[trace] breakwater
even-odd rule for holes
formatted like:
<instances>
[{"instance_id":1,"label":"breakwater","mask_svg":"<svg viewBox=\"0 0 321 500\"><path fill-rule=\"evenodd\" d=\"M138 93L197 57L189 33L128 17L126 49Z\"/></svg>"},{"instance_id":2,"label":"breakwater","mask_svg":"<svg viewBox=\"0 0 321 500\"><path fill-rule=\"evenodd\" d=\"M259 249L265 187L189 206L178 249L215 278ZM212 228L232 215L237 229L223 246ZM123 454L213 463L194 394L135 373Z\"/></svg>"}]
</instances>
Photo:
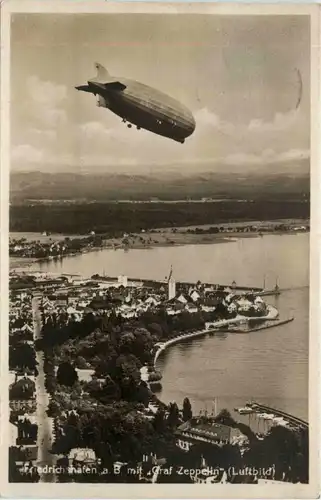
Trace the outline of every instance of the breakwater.
<instances>
[{"instance_id":1,"label":"breakwater","mask_svg":"<svg viewBox=\"0 0 321 500\"><path fill-rule=\"evenodd\" d=\"M206 283L201 284L206 287L214 287L218 290L227 289L233 289L233 291L244 292L254 292L259 293L263 292L262 287L244 286L228 284ZM147 287L154 287L167 285L167 280L147 280L147 279L127 277L127 283L141 285ZM93 276L92 279L96 280L96 279L105 281L110 282L118 282L119 277L111 276ZM178 281L175 283L179 286L190 287L195 287L195 283L192 282ZM273 290L269 291L272 292Z\"/></svg>"},{"instance_id":2,"label":"breakwater","mask_svg":"<svg viewBox=\"0 0 321 500\"><path fill-rule=\"evenodd\" d=\"M257 327L251 328L250 330L246 330L228 329L229 333L249 333L267 329L272 328L279 326L284 325L294 320L294 317L292 317L282 320L270 320L274 322L268 324L264 324ZM251 317L252 322L254 321L253 317L252 319Z\"/></svg>"},{"instance_id":3,"label":"breakwater","mask_svg":"<svg viewBox=\"0 0 321 500\"><path fill-rule=\"evenodd\" d=\"M235 324L242 324L246 321L256 320L259 319L263 321L266 320L276 320L279 314L278 310L269 304L268 309L268 314L265 316L254 318L249 318L242 316L238 316L234 318L224 320L220 320L213 322L207 324L205 329L187 333L181 334L174 337L165 342L160 343L156 343L157 349L154 356L154 367L156 367L156 363L158 358L160 354L170 346L178 343L182 341L198 337L204 336L213 332L217 332L220 327L224 328L224 327ZM293 320L293 318L274 323L273 325L268 325L269 327L276 326L280 325Z\"/></svg>"},{"instance_id":4,"label":"breakwater","mask_svg":"<svg viewBox=\"0 0 321 500\"><path fill-rule=\"evenodd\" d=\"M154 368L160 354L170 346L185 340L191 339L192 338L201 337L212 332L216 332L220 327L224 327L231 324L242 324L246 319L245 317L241 316L235 318L224 320L220 320L215 322L209 323L207 328L197 331L178 335L171 339L163 343L157 343L156 345L157 349L154 356ZM263 320L266 319L272 319L270 315L264 317L258 318ZM273 307L273 314L277 316L278 311Z\"/></svg>"},{"instance_id":5,"label":"breakwater","mask_svg":"<svg viewBox=\"0 0 321 500\"><path fill-rule=\"evenodd\" d=\"M278 417L282 417L288 421L292 424L298 426L302 428L307 429L309 426L308 422L300 418L294 416L282 410L276 409L269 406L254 402L253 401L246 404L247 407L252 409L254 413L260 412L264 412L272 414Z\"/></svg>"}]
</instances>

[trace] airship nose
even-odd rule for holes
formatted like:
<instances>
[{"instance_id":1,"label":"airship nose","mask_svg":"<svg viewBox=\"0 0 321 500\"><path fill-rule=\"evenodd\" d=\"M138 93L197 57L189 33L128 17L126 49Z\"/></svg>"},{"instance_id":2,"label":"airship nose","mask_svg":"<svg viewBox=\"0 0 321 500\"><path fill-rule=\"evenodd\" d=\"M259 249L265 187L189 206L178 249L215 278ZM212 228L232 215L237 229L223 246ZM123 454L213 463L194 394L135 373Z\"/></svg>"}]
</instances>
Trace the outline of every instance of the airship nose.
<instances>
[{"instance_id":1,"label":"airship nose","mask_svg":"<svg viewBox=\"0 0 321 500\"><path fill-rule=\"evenodd\" d=\"M188 125L187 129L188 133L188 136L192 135L196 127L196 122L194 117L191 112L189 112L188 121Z\"/></svg>"},{"instance_id":2,"label":"airship nose","mask_svg":"<svg viewBox=\"0 0 321 500\"><path fill-rule=\"evenodd\" d=\"M195 130L196 126L196 122L194 117L191 113L191 132L192 134Z\"/></svg>"}]
</instances>

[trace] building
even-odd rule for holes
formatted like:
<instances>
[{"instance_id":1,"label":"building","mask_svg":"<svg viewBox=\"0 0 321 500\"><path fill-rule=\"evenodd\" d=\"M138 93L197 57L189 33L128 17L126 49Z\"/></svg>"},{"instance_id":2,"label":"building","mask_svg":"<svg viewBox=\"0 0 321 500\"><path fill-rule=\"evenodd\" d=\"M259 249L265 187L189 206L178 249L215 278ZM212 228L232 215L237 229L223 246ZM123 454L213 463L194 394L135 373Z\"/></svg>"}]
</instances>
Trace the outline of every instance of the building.
<instances>
[{"instance_id":1,"label":"building","mask_svg":"<svg viewBox=\"0 0 321 500\"><path fill-rule=\"evenodd\" d=\"M179 426L176 432L177 440L177 446L184 451L189 451L194 444L203 442L219 446L223 446L227 444L235 444L243 438L247 439L238 429L214 422L212 419L199 417L195 417Z\"/></svg>"},{"instance_id":2,"label":"building","mask_svg":"<svg viewBox=\"0 0 321 500\"><path fill-rule=\"evenodd\" d=\"M94 450L93 450L89 448L73 448L70 452L68 457L70 466L72 465L75 467L87 466L90 467L97 465L97 458Z\"/></svg>"},{"instance_id":3,"label":"building","mask_svg":"<svg viewBox=\"0 0 321 500\"><path fill-rule=\"evenodd\" d=\"M122 286L126 288L128 285L128 281L127 276L121 275L118 278L118 285L121 286Z\"/></svg>"}]
</instances>

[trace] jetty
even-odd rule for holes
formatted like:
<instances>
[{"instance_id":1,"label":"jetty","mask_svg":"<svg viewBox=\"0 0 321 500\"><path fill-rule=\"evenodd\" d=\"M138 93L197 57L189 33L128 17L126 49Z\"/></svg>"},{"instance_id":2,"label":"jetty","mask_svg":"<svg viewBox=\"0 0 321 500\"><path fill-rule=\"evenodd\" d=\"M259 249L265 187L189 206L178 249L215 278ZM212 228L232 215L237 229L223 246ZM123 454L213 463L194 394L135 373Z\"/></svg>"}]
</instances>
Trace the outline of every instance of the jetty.
<instances>
[{"instance_id":1,"label":"jetty","mask_svg":"<svg viewBox=\"0 0 321 500\"><path fill-rule=\"evenodd\" d=\"M74 274L34 271L20 271L18 272L14 270L10 274L17 277L22 276L29 276L38 277L37 283L30 283L27 287L31 289L41 287L42 283L39 283L39 278L40 276L44 278L44 285L48 279L53 279L52 284L55 284L54 280L61 277L68 278L77 278L88 282L97 283L105 282L111 284L119 285L119 276L98 275L98 274L88 277L78 274ZM277 285L270 289L266 289L264 286L262 287L243 285L237 285L235 281L230 284L225 284L210 282L202 282L202 286L206 288L211 288L215 291L225 291L238 295L250 294L254 296L273 296L281 294L281 290ZM149 279L129 277L126 276L126 284L134 287L159 288L168 285L168 279ZM178 280L175 284L179 287L195 288L195 282L183 281ZM81 285L73 284L66 287L66 291L72 289L79 287ZM14 288L18 290L26 288L25 285L21 287L15 285ZM11 284L9 288L13 288Z\"/></svg>"},{"instance_id":2,"label":"jetty","mask_svg":"<svg viewBox=\"0 0 321 500\"><path fill-rule=\"evenodd\" d=\"M206 287L213 287L218 291L227 290L240 293L251 293L255 295L259 295L262 293L271 295L275 293L275 288L269 290L265 290L261 287L247 286L236 285L234 281L232 284L223 284L206 282L202 282L202 285ZM150 287L160 287L168 284L168 279L154 279L134 278L127 276L127 283L132 285ZM93 276L90 281L97 281L118 282L118 277L112 276L102 275L104 276ZM180 286L189 287L195 287L195 282L183 281L177 280L176 284Z\"/></svg>"},{"instance_id":3,"label":"jetty","mask_svg":"<svg viewBox=\"0 0 321 500\"><path fill-rule=\"evenodd\" d=\"M234 318L207 323L205 326L205 329L187 333L180 334L172 338L165 342L159 342L154 345L157 349L154 356L154 367L160 354L170 346L189 339L200 337L213 333L230 325L237 324L241 324L245 322L248 318L240 315ZM270 305L268 315L260 318L254 318L252 319L259 319L263 321L270 320L270 321L274 320L278 317L278 313L277 309ZM280 324L277 322L273 322L271 326L277 326ZM283 320L287 322L289 320ZM289 319L292 321L293 318Z\"/></svg>"},{"instance_id":4,"label":"jetty","mask_svg":"<svg viewBox=\"0 0 321 500\"><path fill-rule=\"evenodd\" d=\"M261 319L259 318L249 318L246 325L245 326L244 324L245 328L241 328L244 326L242 325L241 324L239 328L229 328L228 331L230 333L247 333L254 332L271 328L278 326L284 325L294 320L294 316L289 318L281 320L270 320L269 319L270 323L265 323L256 327L247 328L251 322L252 323L253 323ZM267 320L263 320L261 321L265 321Z\"/></svg>"},{"instance_id":5,"label":"jetty","mask_svg":"<svg viewBox=\"0 0 321 500\"><path fill-rule=\"evenodd\" d=\"M246 408L251 409L253 413L259 413L263 412L269 414L282 418L288 422L292 425L304 429L308 429L309 425L308 422L300 418L294 416L282 410L276 409L260 403L252 401L246 404Z\"/></svg>"}]
</instances>

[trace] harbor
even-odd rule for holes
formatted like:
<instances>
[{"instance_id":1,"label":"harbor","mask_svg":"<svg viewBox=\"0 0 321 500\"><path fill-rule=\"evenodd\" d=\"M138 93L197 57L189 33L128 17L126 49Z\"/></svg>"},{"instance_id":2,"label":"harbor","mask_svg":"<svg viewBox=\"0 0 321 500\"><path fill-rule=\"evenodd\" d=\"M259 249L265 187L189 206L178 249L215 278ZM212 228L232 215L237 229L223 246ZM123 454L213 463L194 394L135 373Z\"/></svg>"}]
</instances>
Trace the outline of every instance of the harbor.
<instances>
[{"instance_id":1,"label":"harbor","mask_svg":"<svg viewBox=\"0 0 321 500\"><path fill-rule=\"evenodd\" d=\"M163 408L168 419L174 400L180 407L187 396L193 408L193 419L177 426L177 447L183 451L193 442L209 439L208 444L224 446L225 438L203 436L202 432L212 432L219 427L223 433L229 428L229 442L234 443L236 438L241 451L246 445L246 438L263 444L275 432L291 432L305 436L308 429L304 402L305 331L302 314L308 289L294 270L284 274L276 262L268 279L270 284L276 281L275 275L279 276L283 289L256 286L264 273L261 260L253 252L251 260L252 275L242 276L243 266L218 265L223 254L219 252L214 261L212 257L218 246L200 248L207 253L207 260L191 261L191 247L181 247L175 260L177 248L157 249L145 253L144 269L136 269L136 254L119 252L107 253L99 266L93 259L93 270L83 275L82 259L94 256L87 254L64 260L62 270L59 265L54 268L38 267L21 273L13 272L10 277L11 311L11 335L16 335L15 328L20 328L16 316L20 312L29 310L28 301L30 296L38 297L39 305L48 325L58 322L60 328L52 333L52 339L59 339L59 329L84 329L84 319L91 318L93 333L88 337L67 341L80 355L94 343L106 342L108 334L105 330L106 321L117 328L110 339L117 346L136 338L141 347L136 352L144 362L142 347L148 360L139 373L142 387L151 392L152 401L138 417L154 422L159 407ZM95 380L96 358L75 356L76 368L80 383L89 388L101 383L101 378ZM53 413L55 442L59 443L64 422L60 415ZM56 402L50 409L57 412L57 405L65 404L54 390L50 395ZM213 418L208 414L214 397L217 403ZM74 400L71 406L87 405L85 398ZM261 406L243 406L245 401L253 402L262 401ZM41 424L44 420L38 411L40 422L39 441L45 428ZM286 399L280 390L280 378L287 389ZM63 350L59 350L56 366L63 361ZM41 390L35 395L42 411ZM23 329L23 337L29 339L30 335L26 325ZM238 245L231 243L230 248L236 251L235 260L239 251ZM232 416L233 409L243 408L247 410ZM255 240L249 238L244 245L255 244ZM133 325L131 334L127 334L128 325ZM53 375L47 374L48 383L57 373ZM103 349L99 349L99 355L105 356ZM116 330L122 332L119 339ZM104 269L113 270L107 274Z\"/></svg>"},{"instance_id":2,"label":"harbor","mask_svg":"<svg viewBox=\"0 0 321 500\"><path fill-rule=\"evenodd\" d=\"M167 402L181 399L183 394L189 394L196 408L202 408L205 402L211 403L213 393L220 395L220 403L227 408L233 408L254 396L267 404L281 408L303 418L307 418L308 343L308 296L309 234L288 235L265 235L261 238L239 239L228 244L228 253L221 244L192 245L151 248L148 252L144 249L125 251L104 250L66 258L62 261L34 264L28 271L40 274L71 275L80 279L85 270L89 281L92 276L114 276L114 285L118 284L116 276L138 277L147 283L156 281L165 288L164 282L172 263L177 282L197 283L197 281L232 285L233 281L253 289L263 289L265 276L266 289L273 289L278 280L281 294L270 296L269 303L280 311L280 320L295 317L294 321L258 332L250 332L245 335L218 331L208 334L204 333L174 344L157 359L157 368L162 374L161 399ZM286 397L278 390L281 378L286 386ZM283 255L287 255L287 266L284 266ZM206 369L205 373L199 369L200 362ZM246 265L240 261L240 255L244 255ZM256 378L259 371L263 373L262 378ZM295 262L303 262L304 266L297 266ZM196 262L195 253L199 256Z\"/></svg>"},{"instance_id":3,"label":"harbor","mask_svg":"<svg viewBox=\"0 0 321 500\"><path fill-rule=\"evenodd\" d=\"M258 417L258 418L276 425L281 425L284 427L295 429L299 428L300 429L307 430L309 426L308 422L279 409L273 408L269 406L259 403L255 401L250 402L246 403L245 407L235 408L234 411L241 415L254 415Z\"/></svg>"},{"instance_id":4,"label":"harbor","mask_svg":"<svg viewBox=\"0 0 321 500\"><path fill-rule=\"evenodd\" d=\"M232 325L228 325L227 331L230 333L244 333L255 332L271 328L274 328L278 326L285 325L293 321L295 317L291 317L281 320L275 319L277 320L272 320L264 321L264 323L258 326L254 326L261 320L249 319L244 323L244 322L236 326Z\"/></svg>"}]
</instances>

